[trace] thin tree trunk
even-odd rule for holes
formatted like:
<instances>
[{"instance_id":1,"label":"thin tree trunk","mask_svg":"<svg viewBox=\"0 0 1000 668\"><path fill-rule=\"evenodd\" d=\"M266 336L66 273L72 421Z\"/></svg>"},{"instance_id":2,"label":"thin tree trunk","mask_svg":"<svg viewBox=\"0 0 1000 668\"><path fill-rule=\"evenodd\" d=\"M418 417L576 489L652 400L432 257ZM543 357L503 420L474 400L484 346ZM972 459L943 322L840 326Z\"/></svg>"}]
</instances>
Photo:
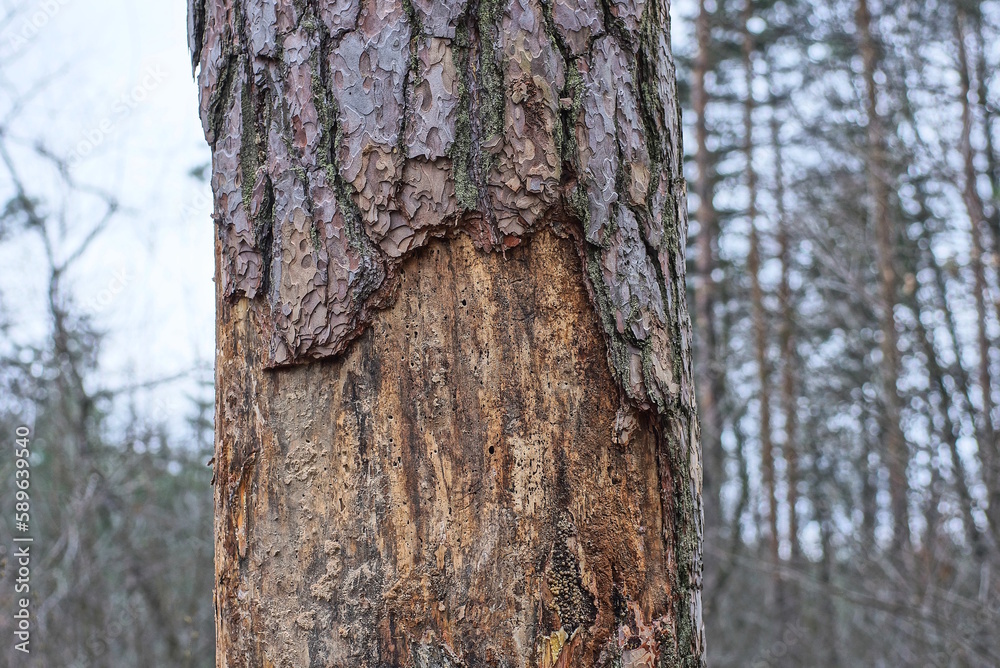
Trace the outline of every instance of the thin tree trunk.
<instances>
[{"instance_id":1,"label":"thin tree trunk","mask_svg":"<svg viewBox=\"0 0 1000 668\"><path fill-rule=\"evenodd\" d=\"M858 476L861 480L861 498L862 512L861 545L871 550L871 555L875 555L877 518L878 512L878 483L879 465L873 465L871 454L877 452L877 444L871 443L869 423L872 419L869 402L862 402L861 407L861 415L859 421L863 429L860 442L863 451L859 460L856 464Z\"/></svg>"},{"instance_id":2,"label":"thin tree trunk","mask_svg":"<svg viewBox=\"0 0 1000 668\"><path fill-rule=\"evenodd\" d=\"M720 535L714 558L721 560L720 553L724 552L727 559L715 565L716 576L706 588L707 596L705 608L710 618L713 610L721 610L719 603L726 595L727 584L739 567L737 561L745 547L742 518L749 505L750 497L750 478L746 452L746 438L740 423L746 412L746 404L732 408L728 399L723 405L727 415L733 415L733 434L737 471L737 479L739 483L739 493L729 526L728 536Z\"/></svg>"},{"instance_id":3,"label":"thin tree trunk","mask_svg":"<svg viewBox=\"0 0 1000 668\"><path fill-rule=\"evenodd\" d=\"M717 294L713 273L716 267L716 253L718 234L718 217L714 206L715 160L708 146L707 112L709 99L706 83L706 77L711 68L712 45L710 27L711 17L705 0L700 0L695 26L697 47L692 79L692 98L695 121L697 179L696 190L699 201L696 216L699 226L697 242L697 279L695 293L696 356L699 371L698 402L702 428L701 437L704 454L705 497L704 501L706 533L708 537L721 530L723 522L720 495L724 476L723 455L721 441L722 422L719 409L722 386L721 377L723 367L717 341L715 310Z\"/></svg>"},{"instance_id":4,"label":"thin tree trunk","mask_svg":"<svg viewBox=\"0 0 1000 668\"><path fill-rule=\"evenodd\" d=\"M761 460L766 508L765 521L768 528L768 542L770 558L776 567L779 562L779 546L780 536L778 530L774 447L771 425L770 368L768 357L768 327L763 290L760 279L761 246L758 228L757 191L757 173L753 162L754 150L753 130L755 105L752 89L754 78L753 66L754 42L753 35L749 28L754 6L752 0L745 0L743 16L742 56L745 74L746 96L744 103L744 148L748 194L749 246L747 269L751 282L752 317L759 388L759 435L761 447ZM780 570L774 567L774 595L780 599Z\"/></svg>"},{"instance_id":5,"label":"thin tree trunk","mask_svg":"<svg viewBox=\"0 0 1000 668\"><path fill-rule=\"evenodd\" d=\"M933 285L938 300L936 307L941 312L944 322L944 328L955 360L948 368L948 374L953 380L963 401L966 413L975 429L977 442L985 440L982 422L976 419L976 411L971 392L972 380L962 360L962 347L958 332L958 324L953 311L949 306L949 301L945 271L932 251L932 238L925 227L925 238L928 244L927 261L932 271L934 281ZM917 200L920 207L920 218L926 221L931 216L923 188L917 183Z\"/></svg>"},{"instance_id":6,"label":"thin tree trunk","mask_svg":"<svg viewBox=\"0 0 1000 668\"><path fill-rule=\"evenodd\" d=\"M948 306L947 286L945 280L944 271L934 256L932 251L928 251L928 261L933 271L936 292L939 299L938 309L943 315L945 326L944 330L947 334L955 359L948 369L948 374L952 379L964 406L964 412L973 426L978 444L988 443L982 422L977 419L976 409L972 399L970 373L965 369L962 359L960 340L958 336L958 325L952 311ZM957 448L952 454L952 459L959 462ZM921 205L922 211L927 211L926 206L921 197ZM985 476L987 472L983 471L981 475Z\"/></svg>"},{"instance_id":7,"label":"thin tree trunk","mask_svg":"<svg viewBox=\"0 0 1000 668\"><path fill-rule=\"evenodd\" d=\"M779 230L778 237L781 272L778 297L781 307L780 345L782 362L781 409L784 415L785 440L781 448L787 468L789 527L792 561L798 563L801 556L797 508L799 496L798 487L799 480L797 388L796 374L798 357L795 339L795 309L790 282L791 268L791 254L790 235L785 200L782 147L780 141L780 125L776 115L772 115L772 147L775 157L775 196L777 208Z\"/></svg>"},{"instance_id":8,"label":"thin tree trunk","mask_svg":"<svg viewBox=\"0 0 1000 668\"><path fill-rule=\"evenodd\" d=\"M936 390L943 424L940 433L948 448L954 478L953 485L961 507L966 540L979 558L985 556L986 546L973 518L973 501L968 484L969 478L957 445L962 432L952 417L953 408L961 422L961 406L956 404L946 383L946 375L950 375L969 409L966 414L974 425L976 421L972 407L968 378L962 365L953 311L947 307L946 288L943 275L934 254L933 236L929 226L933 218L927 202L927 196L923 180L916 179L913 183L919 208L916 219L920 226L920 237L914 251L925 258L935 277L935 286L942 300L938 306L945 320L955 354L955 368L947 371L941 365L933 330L927 328L922 317L925 312L932 317L936 310L920 300L919 258L915 261L916 265L913 269L914 287L908 294L909 309L914 313L917 340L926 360L929 381L928 396ZM916 123L908 88L904 80L902 86L902 112L908 121ZM932 506L936 517L937 507ZM940 475L936 467L934 475Z\"/></svg>"},{"instance_id":9,"label":"thin tree trunk","mask_svg":"<svg viewBox=\"0 0 1000 668\"><path fill-rule=\"evenodd\" d=\"M869 193L871 200L871 219L875 229L881 296L882 318L882 338L881 342L884 410L883 421L884 444L889 472L890 501L893 520L893 553L899 557L910 542L908 512L908 492L907 471L909 459L906 443L901 424L901 403L897 385L900 363L894 310L897 302L897 277L895 267L895 233L889 208L888 174L885 151L885 138L877 103L878 95L876 80L879 60L878 47L872 32L872 19L867 0L858 0L856 15L866 90L865 109L867 117L868 163Z\"/></svg>"},{"instance_id":10,"label":"thin tree trunk","mask_svg":"<svg viewBox=\"0 0 1000 668\"><path fill-rule=\"evenodd\" d=\"M937 389L943 422L942 436L947 443L953 470L955 490L961 504L966 535L977 555L983 555L985 546L973 518L973 502L968 485L969 478L958 450L958 443L961 433L952 416L952 409L962 411L953 400L953 391L949 389L945 381L946 375L950 375L966 405L968 418L975 424L968 378L961 361L961 354L954 315L947 307L946 285L943 274L934 254L932 236L928 227L931 216L923 186L920 182L914 184L919 208L918 217L921 227L920 241L927 244L923 253L934 277L934 287L941 300L937 307L942 313L955 355L955 368L947 371L942 367L935 343L933 330L927 328L921 317L927 306L919 300L920 285L919 278L911 297L911 308L915 315L917 338L927 360L927 370L931 385Z\"/></svg>"},{"instance_id":11,"label":"thin tree trunk","mask_svg":"<svg viewBox=\"0 0 1000 668\"><path fill-rule=\"evenodd\" d=\"M808 421L804 425L807 433L812 457L812 477L814 482L811 509L819 530L821 551L819 569L820 595L822 599L819 603L820 621L820 629L818 633L818 642L822 648L820 652L825 661L824 665L833 666L840 666L838 646L838 622L833 590L835 552L832 544L833 532L833 523L831 515L831 503L824 482L829 480L829 472L820 466L821 459L815 425Z\"/></svg>"},{"instance_id":12,"label":"thin tree trunk","mask_svg":"<svg viewBox=\"0 0 1000 668\"><path fill-rule=\"evenodd\" d=\"M194 0L190 9L191 45L198 70L203 126L213 150L217 262L216 607L218 666L330 666L375 667L704 665L701 614L701 470L684 275L686 220L679 121L665 1L617 7L613 31L597 3L405 2Z\"/></svg>"},{"instance_id":13,"label":"thin tree trunk","mask_svg":"<svg viewBox=\"0 0 1000 668\"><path fill-rule=\"evenodd\" d=\"M974 296L977 314L979 357L979 380L984 438L979 445L988 497L987 517L995 540L1000 543L1000 455L997 450L997 442L993 419L992 385L990 367L990 353L992 346L987 330L987 317L986 300L988 291L982 257L983 251L982 235L986 224L985 208L977 189L977 175L971 138L973 120L970 99L971 81L964 29L965 12L958 8L955 18L955 27L959 61L960 96L962 112L962 126L960 142L960 149L963 159L963 175L964 179L963 196L970 222L970 262L974 277Z\"/></svg>"},{"instance_id":14,"label":"thin tree trunk","mask_svg":"<svg viewBox=\"0 0 1000 668\"><path fill-rule=\"evenodd\" d=\"M733 436L733 450L736 461L738 494L728 525L728 535L724 535L720 529L718 536L718 551L725 551L728 556L723 563L715 563L712 569L706 568L706 572L716 574L710 582L706 582L706 590L709 594L704 607L710 619L714 610L721 610L718 604L726 596L726 585L739 568L737 559L746 547L743 536L743 517L750 505L750 479L745 430L741 427L748 407L745 401L737 402L731 393L725 393L720 396L720 413L725 419L724 425L729 425ZM723 310L719 319L719 332L718 350L731 351L732 316L730 311ZM729 297L727 290L728 283L724 282L719 284L720 291L719 298L722 303L728 303ZM759 525L755 522L750 522L754 527Z\"/></svg>"},{"instance_id":15,"label":"thin tree trunk","mask_svg":"<svg viewBox=\"0 0 1000 668\"><path fill-rule=\"evenodd\" d=\"M932 330L928 330L920 316L927 306L918 299L920 289L919 278L910 297L910 307L916 317L917 338L927 360L927 370L931 386L937 389L943 422L942 437L947 443L953 470L955 490L961 504L966 536L976 555L982 557L987 548L973 517L973 502L968 484L969 478L958 449L963 410L961 403L953 400L954 391L947 386L944 378L949 375L964 403L964 413L975 430L977 442L987 442L983 426L977 418L970 390L971 381L963 363L957 324L953 309L948 307L947 286L944 273L933 251L934 241L929 225L933 218L928 202L924 182L918 179L913 181L918 209L917 217L921 231L919 240L924 246L923 254L933 276L933 286L939 301L929 313L941 312L955 360L947 369L942 368ZM902 85L903 114L912 123L916 122L905 81ZM952 417L952 409L956 410L958 425ZM919 271L914 271L915 278L919 277Z\"/></svg>"},{"instance_id":16,"label":"thin tree trunk","mask_svg":"<svg viewBox=\"0 0 1000 668\"><path fill-rule=\"evenodd\" d=\"M781 315L779 331L779 343L781 354L781 410L784 416L784 441L781 448L786 467L788 524L791 564L796 568L803 564L798 522L799 480L797 385L796 376L798 359L795 338L795 310L790 282L791 266L790 232L785 203L784 176L782 164L783 158L776 101L772 100L771 134L775 163L775 192L778 228L779 257L781 265L781 274L778 292ZM801 614L801 600L798 580L793 580L788 583L785 620L797 619Z\"/></svg>"}]
</instances>

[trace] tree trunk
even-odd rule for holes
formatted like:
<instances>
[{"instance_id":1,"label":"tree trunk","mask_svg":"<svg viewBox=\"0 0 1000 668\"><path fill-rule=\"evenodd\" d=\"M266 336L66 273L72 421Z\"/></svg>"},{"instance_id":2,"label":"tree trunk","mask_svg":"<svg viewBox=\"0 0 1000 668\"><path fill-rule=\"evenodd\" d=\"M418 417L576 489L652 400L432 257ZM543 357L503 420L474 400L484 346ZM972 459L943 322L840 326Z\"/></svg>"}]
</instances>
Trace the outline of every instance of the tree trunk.
<instances>
[{"instance_id":1,"label":"tree trunk","mask_svg":"<svg viewBox=\"0 0 1000 668\"><path fill-rule=\"evenodd\" d=\"M724 459L721 440L722 424L719 407L723 384L722 377L723 362L719 352L715 311L717 292L713 273L716 268L718 233L718 217L714 202L716 172L714 158L708 146L707 112L709 99L706 79L711 67L711 19L705 0L700 0L695 27L698 47L692 75L692 97L695 125L698 206L696 216L699 227L697 242L695 309L696 350L698 369L698 401L702 427L701 440L704 457L705 496L704 501L706 540L723 529L723 517L720 494L724 476Z\"/></svg>"},{"instance_id":2,"label":"tree trunk","mask_svg":"<svg viewBox=\"0 0 1000 668\"><path fill-rule=\"evenodd\" d=\"M754 336L754 347L759 389L759 434L763 480L763 494L766 505L765 521L768 528L768 552L774 568L773 594L780 609L782 607L780 573L778 568L780 537L778 531L774 446L771 425L770 365L768 358L768 327L763 288L760 278L761 268L761 244L758 226L757 186L758 178L753 159L755 146L753 136L755 103L752 89L755 78L753 67L754 39L749 27L754 8L753 0L745 0L743 11L742 42L742 64L744 69L746 92L744 103L744 149L748 198L749 246L747 268L751 283L752 321Z\"/></svg>"},{"instance_id":3,"label":"tree trunk","mask_svg":"<svg viewBox=\"0 0 1000 668\"><path fill-rule=\"evenodd\" d=\"M798 508L799 461L797 387L798 358L795 327L796 314L791 285L792 260L789 225L785 203L783 156L780 135L780 123L776 114L772 114L771 125L775 172L775 196L778 221L778 240L781 269L778 297L781 310L781 322L779 330L779 345L781 352L781 410L784 415L784 440L782 450L786 465L789 523L789 538L791 545L791 561L797 565L801 556L801 545L799 535Z\"/></svg>"},{"instance_id":4,"label":"tree trunk","mask_svg":"<svg viewBox=\"0 0 1000 668\"><path fill-rule=\"evenodd\" d=\"M202 121L213 152L217 272L216 591L218 666L702 666L700 465L684 275L686 220L679 125L666 2L460 2L196 0L190 8L191 44L201 88Z\"/></svg>"},{"instance_id":5,"label":"tree trunk","mask_svg":"<svg viewBox=\"0 0 1000 668\"><path fill-rule=\"evenodd\" d=\"M959 61L960 96L962 112L962 128L959 147L963 158L963 198L970 221L970 262L974 276L974 296L976 305L979 361L979 378L984 442L980 442L979 446L988 496L987 516L995 542L1000 543L1000 456L998 452L996 432L992 416L993 412L992 385L989 356L992 345L988 332L986 300L988 291L983 263L983 249L982 236L986 227L985 207L977 188L978 173L971 139L973 119L970 100L971 80L964 30L965 12L958 9L955 18L955 27Z\"/></svg>"},{"instance_id":6,"label":"tree trunk","mask_svg":"<svg viewBox=\"0 0 1000 668\"><path fill-rule=\"evenodd\" d=\"M941 438L947 444L956 494L959 500L966 538L977 556L982 558L986 552L973 517L974 502L967 484L968 476L959 451L959 439L961 435L951 418L952 404L951 395L946 384L944 372L939 362L935 344L931 333L925 326L921 316L921 307L914 295L911 299L913 312L918 316L914 318L917 340L926 360L929 384L928 394L936 390L940 404L939 413L942 421ZM937 507L932 507L933 512L937 513Z\"/></svg>"},{"instance_id":7,"label":"tree trunk","mask_svg":"<svg viewBox=\"0 0 1000 668\"><path fill-rule=\"evenodd\" d=\"M880 281L882 320L881 363L884 405L882 417L885 453L889 471L890 504L893 521L893 554L900 556L905 546L910 545L907 470L909 462L908 447L901 426L902 407L897 384L900 366L895 314L898 279L895 268L895 232L889 208L889 185L884 132L877 102L878 92L876 77L880 58L871 25L872 19L867 0L858 0L856 18L861 54L864 65L865 107L867 118L867 154L871 218L876 238L878 270Z\"/></svg>"}]
</instances>

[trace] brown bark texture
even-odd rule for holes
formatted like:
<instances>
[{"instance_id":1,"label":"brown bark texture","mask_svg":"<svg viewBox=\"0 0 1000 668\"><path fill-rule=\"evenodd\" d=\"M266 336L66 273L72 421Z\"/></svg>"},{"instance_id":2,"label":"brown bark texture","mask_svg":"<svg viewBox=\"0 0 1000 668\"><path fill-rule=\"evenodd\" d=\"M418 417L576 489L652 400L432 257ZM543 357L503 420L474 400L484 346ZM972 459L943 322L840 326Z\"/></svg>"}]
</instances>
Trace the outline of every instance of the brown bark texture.
<instances>
[{"instance_id":1,"label":"brown bark texture","mask_svg":"<svg viewBox=\"0 0 1000 668\"><path fill-rule=\"evenodd\" d=\"M667 2L637 0L443 0L193 0L189 25L205 132L213 151L217 268L216 599L219 666L475 667L480 666L703 666L701 607L701 474L684 275L686 208Z\"/></svg>"}]
</instances>

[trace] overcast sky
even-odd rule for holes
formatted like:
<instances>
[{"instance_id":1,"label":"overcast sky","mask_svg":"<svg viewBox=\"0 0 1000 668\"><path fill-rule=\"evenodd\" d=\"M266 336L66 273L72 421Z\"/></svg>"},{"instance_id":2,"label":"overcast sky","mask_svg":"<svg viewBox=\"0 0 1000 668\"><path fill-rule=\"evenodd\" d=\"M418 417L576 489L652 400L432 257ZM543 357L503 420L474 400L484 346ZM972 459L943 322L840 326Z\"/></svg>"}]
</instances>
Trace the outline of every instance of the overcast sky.
<instances>
[{"instance_id":1,"label":"overcast sky","mask_svg":"<svg viewBox=\"0 0 1000 668\"><path fill-rule=\"evenodd\" d=\"M200 363L209 365L214 354L211 202L207 185L189 174L210 160L198 118L196 93L186 43L186 3L176 0L29 0L18 2L0 0L4 9L20 8L17 17L0 28L0 116L6 115L16 100L31 96L9 130L10 143L24 148L17 157L33 187L43 194L57 180L30 156L30 143L40 140L58 156L78 156L74 177L114 192L129 211L118 216L92 247L70 278L75 298L109 332L102 380L108 387L169 376ZM7 310L14 315L15 335L26 340L44 331L44 278L39 245L24 234L0 245L0 286ZM65 253L96 222L99 213L78 200L69 207L62 249ZM192 387L181 383L151 399L170 414L187 412L183 397ZM6 197L10 182L4 172L0 184Z\"/></svg>"}]
</instances>

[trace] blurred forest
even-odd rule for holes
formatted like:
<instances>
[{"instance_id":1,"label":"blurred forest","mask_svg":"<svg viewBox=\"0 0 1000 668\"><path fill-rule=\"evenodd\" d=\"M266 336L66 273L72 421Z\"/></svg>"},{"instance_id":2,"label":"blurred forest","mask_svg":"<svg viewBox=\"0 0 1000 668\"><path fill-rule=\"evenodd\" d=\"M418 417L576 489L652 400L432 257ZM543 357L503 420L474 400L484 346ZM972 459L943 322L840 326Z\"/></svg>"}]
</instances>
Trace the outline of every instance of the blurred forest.
<instances>
[{"instance_id":1,"label":"blurred forest","mask_svg":"<svg viewBox=\"0 0 1000 668\"><path fill-rule=\"evenodd\" d=\"M142 381L123 387L109 387L99 365L103 333L64 279L110 222L122 213L114 196L76 182L68 165L45 150L44 143L21 146L0 127L0 158L4 204L0 212L0 244L34 234L44 252L37 265L48 281L47 332L34 343L24 344L7 335L17 324L18 295L0 295L0 430L8 453L0 461L0 524L4 538L0 546L0 610L0 636L7 639L0 650L0 665L65 666L214 666L211 471L205 466L212 448L212 402L194 396L185 415L169 415L155 400L157 387L178 380L171 378ZM30 658L13 650L16 562L12 559L14 527L14 433L23 424L31 429L30 527L32 558L31 590L33 630ZM60 187L56 198L40 196L34 187L46 171L53 172ZM86 234L77 242L66 224L79 221L79 212L95 212L85 216ZM153 393L153 410L139 410L138 396Z\"/></svg>"},{"instance_id":2,"label":"blurred forest","mask_svg":"<svg viewBox=\"0 0 1000 668\"><path fill-rule=\"evenodd\" d=\"M706 563L704 599L710 666L997 666L1000 662L1000 457L997 442L1000 317L1000 2L965 0L676 0L674 33L685 116L692 218L689 254L705 468ZM21 424L33 426L32 512L37 550L33 580L39 666L205 666L213 664L211 451L212 404L199 393L179 416L141 408L170 377L108 387L99 367L104 333L65 279L112 219L127 215L115 195L86 185L66 157L52 154L42 137L18 137L8 131L16 118L31 111L31 96L9 96L0 113L0 245L34 237L48 288L45 332L28 345L7 335L17 324L18 295L0 294L0 433L10 441ZM0 609L13 610L10 542L0 543ZM0 482L14 479L12 457L2 457ZM2 483L0 507L12 508L14 486ZM0 636L10 637L12 619L0 615ZM10 537L13 514L4 511L0 523ZM0 654L14 666L9 642Z\"/></svg>"},{"instance_id":3,"label":"blurred forest","mask_svg":"<svg viewBox=\"0 0 1000 668\"><path fill-rule=\"evenodd\" d=\"M122 194L96 187L95 165L55 150L37 101L47 86L65 86L65 66L49 80L20 85L13 73L27 58L56 59L61 55L18 50L21 34L34 37L51 17L42 7L19 3L14 9L0 10L0 26L14 26L0 41L0 247L30 254L35 277L22 277L23 286L0 293L0 433L4 455L0 460L0 645L0 666L66 667L145 666L214 666L211 470L207 466L212 446L211 370L195 368L176 377L122 379L102 366L108 334L101 309L125 286L113 283L99 293L85 291L77 281L94 264L97 241L120 232L114 225L144 224L146 218L122 204ZM31 536L31 655L14 650L18 565L11 536ZM30 531L15 532L15 434L22 425L31 429ZM163 390L182 381L195 389L184 406L164 399ZM35 282L45 286L43 305L27 301L28 285ZM110 129L95 141L107 140Z\"/></svg>"},{"instance_id":4,"label":"blurred forest","mask_svg":"<svg viewBox=\"0 0 1000 668\"><path fill-rule=\"evenodd\" d=\"M686 0L674 6L680 20L674 29L684 96L691 223L689 255L705 468L706 551L705 608L710 666L1000 666L1000 454L997 447L1000 304L1000 3L974 0Z\"/></svg>"}]
</instances>

